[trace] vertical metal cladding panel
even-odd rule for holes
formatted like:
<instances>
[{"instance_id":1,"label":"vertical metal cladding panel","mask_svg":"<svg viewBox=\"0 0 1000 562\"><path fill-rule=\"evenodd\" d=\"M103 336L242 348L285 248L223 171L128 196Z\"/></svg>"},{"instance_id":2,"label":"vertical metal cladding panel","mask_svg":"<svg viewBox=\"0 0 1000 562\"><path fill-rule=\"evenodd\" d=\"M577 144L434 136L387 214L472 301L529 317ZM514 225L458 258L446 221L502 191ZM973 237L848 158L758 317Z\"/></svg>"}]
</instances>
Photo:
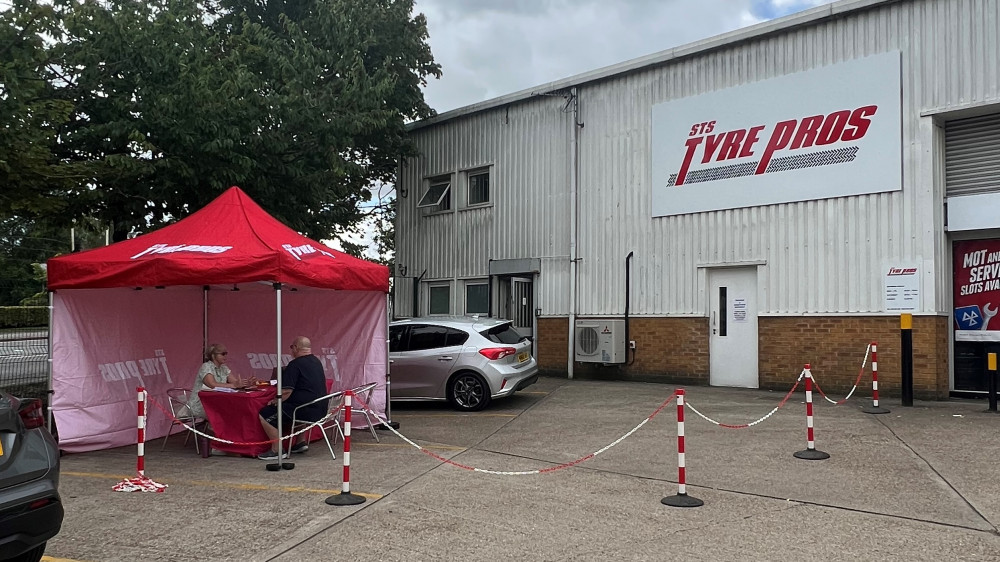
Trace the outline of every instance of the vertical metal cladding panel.
<instances>
[{"instance_id":1,"label":"vertical metal cladding panel","mask_svg":"<svg viewBox=\"0 0 1000 562\"><path fill-rule=\"evenodd\" d=\"M923 269L924 312L945 311L950 276L943 225L940 155L941 133L927 113L1000 102L1000 3L993 0L912 0L856 10L822 22L754 38L642 71L580 86L581 116L586 126L580 133L579 234L579 314L621 314L624 309L624 267L626 254L633 250L631 311L635 314L704 314L705 264L762 261L759 273L762 314L827 313L873 313L882 311L882 270L887 264L916 263ZM903 191L651 219L650 196L650 117L653 104L898 49L902 53ZM426 155L402 171L403 181L416 185L427 175L454 171L490 160L494 167L494 207L456 220L420 217L415 208L419 193L401 202L399 224L409 234L397 242L399 263L412 263L414 275L427 266L429 276L478 275L488 259L542 257L538 304L546 315L567 313L570 183L569 114L562 112L562 98L538 97L414 131ZM489 243L466 250L466 240L479 234Z\"/></svg>"},{"instance_id":2,"label":"vertical metal cladding panel","mask_svg":"<svg viewBox=\"0 0 1000 562\"><path fill-rule=\"evenodd\" d=\"M407 275L417 275L426 268L428 279L457 279L488 276L490 259L542 258L543 278L552 275L538 290L538 306L550 314L566 314L569 308L565 288L568 282L569 158L568 143L572 114L562 111L566 101L560 96L540 96L520 103L450 120L444 123L414 130L412 134L423 156L408 161L401 171L401 185L410 186L410 196L401 200L397 222L397 263L408 265ZM425 216L415 207L423 188L423 179L441 174L452 174L452 202L456 212ZM483 166L491 166L490 207L463 209L467 197L460 172ZM462 295L456 289L455 300Z\"/></svg>"},{"instance_id":3,"label":"vertical metal cladding panel","mask_svg":"<svg viewBox=\"0 0 1000 562\"><path fill-rule=\"evenodd\" d=\"M637 314L702 314L704 274L699 265L765 260L760 270L761 314L818 313L874 313L883 310L882 279L886 265L916 263L923 269L924 312L945 311L948 264L941 261L945 244L940 188L935 180L935 146L939 135L931 118L920 115L927 108L953 108L998 101L1000 47L997 43L1000 2L989 0L930 0L886 4L813 25L747 41L643 71L581 87L582 116L586 126L581 135L579 314L618 314L624 311L624 257L634 250L631 311ZM902 52L903 191L650 219L650 117L653 104L895 50Z\"/></svg>"}]
</instances>

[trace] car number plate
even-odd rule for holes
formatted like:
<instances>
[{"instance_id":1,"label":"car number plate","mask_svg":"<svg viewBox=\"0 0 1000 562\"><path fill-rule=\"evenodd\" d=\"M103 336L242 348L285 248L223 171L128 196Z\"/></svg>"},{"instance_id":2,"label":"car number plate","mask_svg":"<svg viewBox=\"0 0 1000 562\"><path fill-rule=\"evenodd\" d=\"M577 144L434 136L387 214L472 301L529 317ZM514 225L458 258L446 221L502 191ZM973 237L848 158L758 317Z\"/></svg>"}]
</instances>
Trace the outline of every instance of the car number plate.
<instances>
[{"instance_id":1,"label":"car number plate","mask_svg":"<svg viewBox=\"0 0 1000 562\"><path fill-rule=\"evenodd\" d=\"M518 362L523 362L528 360L530 356L530 354L526 351L518 354Z\"/></svg>"},{"instance_id":2,"label":"car number plate","mask_svg":"<svg viewBox=\"0 0 1000 562\"><path fill-rule=\"evenodd\" d=\"M1 440L0 443L0 457L2 457L4 453L3 452L3 445Z\"/></svg>"}]
</instances>

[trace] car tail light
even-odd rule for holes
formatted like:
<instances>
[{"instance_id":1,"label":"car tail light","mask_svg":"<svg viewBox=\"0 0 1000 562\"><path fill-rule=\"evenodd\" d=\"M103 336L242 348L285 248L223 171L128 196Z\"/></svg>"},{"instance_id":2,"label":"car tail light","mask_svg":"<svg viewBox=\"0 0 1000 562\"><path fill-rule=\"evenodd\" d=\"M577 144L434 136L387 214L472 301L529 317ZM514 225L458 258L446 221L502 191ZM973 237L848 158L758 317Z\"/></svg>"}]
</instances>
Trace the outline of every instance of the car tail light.
<instances>
[{"instance_id":1,"label":"car tail light","mask_svg":"<svg viewBox=\"0 0 1000 562\"><path fill-rule=\"evenodd\" d=\"M493 348L488 348L480 349L479 353L491 360L498 360L516 353L516 349L512 347L495 347Z\"/></svg>"},{"instance_id":2,"label":"car tail light","mask_svg":"<svg viewBox=\"0 0 1000 562\"><path fill-rule=\"evenodd\" d=\"M32 429L44 426L44 420L42 404L41 400L37 399L22 400L18 412L26 429Z\"/></svg>"},{"instance_id":3,"label":"car tail light","mask_svg":"<svg viewBox=\"0 0 1000 562\"><path fill-rule=\"evenodd\" d=\"M40 508L52 503L52 498L43 498L33 501L29 506L29 510L32 510Z\"/></svg>"}]
</instances>

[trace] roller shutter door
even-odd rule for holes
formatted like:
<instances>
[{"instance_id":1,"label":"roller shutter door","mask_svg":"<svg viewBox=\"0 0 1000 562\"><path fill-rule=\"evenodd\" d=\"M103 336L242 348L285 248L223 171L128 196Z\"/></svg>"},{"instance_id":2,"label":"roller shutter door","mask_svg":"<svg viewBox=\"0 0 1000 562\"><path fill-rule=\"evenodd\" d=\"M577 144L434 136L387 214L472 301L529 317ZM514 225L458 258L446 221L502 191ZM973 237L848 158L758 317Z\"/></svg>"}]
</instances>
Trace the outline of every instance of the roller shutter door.
<instances>
[{"instance_id":1,"label":"roller shutter door","mask_svg":"<svg viewBox=\"0 0 1000 562\"><path fill-rule=\"evenodd\" d=\"M947 196L958 196L1000 192L1000 113L990 115L952 121L945 124L945 140L946 188Z\"/></svg>"}]
</instances>

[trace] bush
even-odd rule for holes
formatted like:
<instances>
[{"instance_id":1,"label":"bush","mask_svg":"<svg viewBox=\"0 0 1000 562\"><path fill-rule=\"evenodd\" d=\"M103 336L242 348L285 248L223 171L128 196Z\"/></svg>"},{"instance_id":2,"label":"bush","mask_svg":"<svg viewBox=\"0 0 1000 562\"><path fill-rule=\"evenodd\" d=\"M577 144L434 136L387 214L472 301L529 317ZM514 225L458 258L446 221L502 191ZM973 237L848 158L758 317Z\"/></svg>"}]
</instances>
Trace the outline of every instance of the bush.
<instances>
[{"instance_id":1,"label":"bush","mask_svg":"<svg viewBox=\"0 0 1000 562\"><path fill-rule=\"evenodd\" d=\"M47 306L11 306L7 307L0 307L0 328L19 328L47 326L49 321L49 311Z\"/></svg>"}]
</instances>

